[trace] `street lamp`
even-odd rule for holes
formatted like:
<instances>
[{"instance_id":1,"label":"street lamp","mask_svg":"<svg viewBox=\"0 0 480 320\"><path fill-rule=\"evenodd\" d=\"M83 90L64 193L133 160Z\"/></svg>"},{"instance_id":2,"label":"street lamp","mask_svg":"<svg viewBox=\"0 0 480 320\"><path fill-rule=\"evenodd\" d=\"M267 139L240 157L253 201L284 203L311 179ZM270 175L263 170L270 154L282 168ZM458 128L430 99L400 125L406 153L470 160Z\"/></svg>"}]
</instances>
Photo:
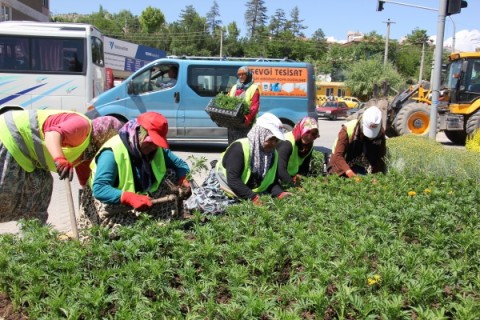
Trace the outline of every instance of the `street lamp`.
<instances>
[{"instance_id":1,"label":"street lamp","mask_svg":"<svg viewBox=\"0 0 480 320\"><path fill-rule=\"evenodd\" d=\"M452 53L455 52L455 48L456 32L456 26L454 21L452 17L450 15L449 17L451 21L453 26L453 30L452 45Z\"/></svg>"}]
</instances>

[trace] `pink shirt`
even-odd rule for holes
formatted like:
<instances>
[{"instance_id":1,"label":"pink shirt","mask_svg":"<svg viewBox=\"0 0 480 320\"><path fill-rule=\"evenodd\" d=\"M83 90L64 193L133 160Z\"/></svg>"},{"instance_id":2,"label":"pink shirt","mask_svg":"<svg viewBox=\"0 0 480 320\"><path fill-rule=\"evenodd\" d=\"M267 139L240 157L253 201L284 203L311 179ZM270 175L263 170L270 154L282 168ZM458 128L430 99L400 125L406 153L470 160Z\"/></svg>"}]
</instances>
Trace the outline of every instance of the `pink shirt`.
<instances>
[{"instance_id":1,"label":"pink shirt","mask_svg":"<svg viewBox=\"0 0 480 320\"><path fill-rule=\"evenodd\" d=\"M63 147L74 147L80 145L87 137L89 133L90 128L90 124L88 120L81 116L77 114L73 113L61 113L49 116L46 120L43 126L43 132L55 131L61 134L62 138L61 145Z\"/></svg>"}]
</instances>

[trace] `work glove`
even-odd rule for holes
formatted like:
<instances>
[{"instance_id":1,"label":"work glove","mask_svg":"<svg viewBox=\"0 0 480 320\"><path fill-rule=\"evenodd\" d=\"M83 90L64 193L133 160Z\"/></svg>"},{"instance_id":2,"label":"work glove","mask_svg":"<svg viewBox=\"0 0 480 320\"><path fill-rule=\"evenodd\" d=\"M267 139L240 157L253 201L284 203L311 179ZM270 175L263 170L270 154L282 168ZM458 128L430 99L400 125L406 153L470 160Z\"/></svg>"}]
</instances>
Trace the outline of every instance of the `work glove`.
<instances>
[{"instance_id":1,"label":"work glove","mask_svg":"<svg viewBox=\"0 0 480 320\"><path fill-rule=\"evenodd\" d=\"M260 200L260 196L258 195L256 195L252 200L253 204L257 206L260 206L264 203Z\"/></svg>"},{"instance_id":2,"label":"work glove","mask_svg":"<svg viewBox=\"0 0 480 320\"><path fill-rule=\"evenodd\" d=\"M177 185L181 188L180 197L185 199L191 196L192 193L191 186L188 180L184 177L181 177Z\"/></svg>"},{"instance_id":3,"label":"work glove","mask_svg":"<svg viewBox=\"0 0 480 320\"><path fill-rule=\"evenodd\" d=\"M252 123L255 118L255 114L251 113L244 116L244 123L246 127L249 127Z\"/></svg>"},{"instance_id":4,"label":"work glove","mask_svg":"<svg viewBox=\"0 0 480 320\"><path fill-rule=\"evenodd\" d=\"M279 193L281 194L276 197L281 200L282 199L293 195L292 194L291 192L281 192L283 193Z\"/></svg>"},{"instance_id":5,"label":"work glove","mask_svg":"<svg viewBox=\"0 0 480 320\"><path fill-rule=\"evenodd\" d=\"M150 198L148 196L144 195L140 195L133 192L130 192L126 191L122 193L121 198L121 204L128 205L139 211L146 211L152 207L152 202Z\"/></svg>"},{"instance_id":6,"label":"work glove","mask_svg":"<svg viewBox=\"0 0 480 320\"><path fill-rule=\"evenodd\" d=\"M296 186L300 186L301 182L301 175L298 174L292 177L293 183Z\"/></svg>"},{"instance_id":7,"label":"work glove","mask_svg":"<svg viewBox=\"0 0 480 320\"><path fill-rule=\"evenodd\" d=\"M70 182L71 180L72 182L74 172L74 168L72 163L69 162L66 158L62 156L63 157L57 157L54 159L54 163L58 174L61 181L62 180L66 178L68 178Z\"/></svg>"}]
</instances>

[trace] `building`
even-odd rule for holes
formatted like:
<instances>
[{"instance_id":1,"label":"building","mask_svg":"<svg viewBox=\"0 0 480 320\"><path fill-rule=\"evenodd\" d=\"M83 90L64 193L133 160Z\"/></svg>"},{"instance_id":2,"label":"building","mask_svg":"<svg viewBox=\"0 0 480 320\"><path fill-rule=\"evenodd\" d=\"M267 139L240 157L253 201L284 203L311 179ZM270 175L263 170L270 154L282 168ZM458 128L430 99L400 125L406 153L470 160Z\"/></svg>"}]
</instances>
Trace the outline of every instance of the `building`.
<instances>
[{"instance_id":1,"label":"building","mask_svg":"<svg viewBox=\"0 0 480 320\"><path fill-rule=\"evenodd\" d=\"M0 0L0 21L4 21L15 20L20 21L24 20L27 21L31 21L48 22L50 18L49 0Z\"/></svg>"}]
</instances>

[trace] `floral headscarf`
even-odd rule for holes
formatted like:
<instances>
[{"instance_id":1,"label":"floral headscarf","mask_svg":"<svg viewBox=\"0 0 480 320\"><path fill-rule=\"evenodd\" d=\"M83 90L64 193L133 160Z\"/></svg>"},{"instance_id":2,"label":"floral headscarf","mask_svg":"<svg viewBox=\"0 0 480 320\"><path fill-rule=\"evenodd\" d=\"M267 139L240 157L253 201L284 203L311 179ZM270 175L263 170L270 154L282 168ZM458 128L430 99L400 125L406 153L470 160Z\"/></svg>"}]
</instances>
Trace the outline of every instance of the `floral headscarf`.
<instances>
[{"instance_id":1,"label":"floral headscarf","mask_svg":"<svg viewBox=\"0 0 480 320\"><path fill-rule=\"evenodd\" d=\"M123 143L128 150L133 168L139 173L140 179L138 182L138 187L142 190L137 190L143 192L150 190L153 180L153 174L151 166L151 160L153 159L153 155L145 155L141 153L140 146L143 139L147 134L147 131L140 125L138 123L136 119L132 119L125 124L119 131L119 135Z\"/></svg>"},{"instance_id":2,"label":"floral headscarf","mask_svg":"<svg viewBox=\"0 0 480 320\"><path fill-rule=\"evenodd\" d=\"M251 70L249 70L247 66L243 66L238 69L237 73L243 72L247 74L247 76L244 82L241 82L240 79L238 79L236 85L237 85L237 89L241 89L246 91L253 83L253 74Z\"/></svg>"},{"instance_id":3,"label":"floral headscarf","mask_svg":"<svg viewBox=\"0 0 480 320\"><path fill-rule=\"evenodd\" d=\"M260 180L264 178L273 160L274 150L270 152L265 152L263 147L263 143L267 140L274 136L271 131L261 126L255 125L249 132L247 135L251 148L250 149L250 156L251 162L250 162L252 173L255 178Z\"/></svg>"},{"instance_id":4,"label":"floral headscarf","mask_svg":"<svg viewBox=\"0 0 480 320\"><path fill-rule=\"evenodd\" d=\"M300 142L301 149L300 152L311 149L313 145L313 142L307 145L303 145L301 138L306 134L312 130L316 129L318 132L318 122L314 118L308 117L304 117L300 122L295 125L292 131L294 138L296 143Z\"/></svg>"},{"instance_id":5,"label":"floral headscarf","mask_svg":"<svg viewBox=\"0 0 480 320\"><path fill-rule=\"evenodd\" d=\"M122 127L122 123L116 118L111 116L102 116L92 120L92 131L89 145L85 151L83 158L89 160L93 159L104 143L117 134L118 134L118 130Z\"/></svg>"}]
</instances>

